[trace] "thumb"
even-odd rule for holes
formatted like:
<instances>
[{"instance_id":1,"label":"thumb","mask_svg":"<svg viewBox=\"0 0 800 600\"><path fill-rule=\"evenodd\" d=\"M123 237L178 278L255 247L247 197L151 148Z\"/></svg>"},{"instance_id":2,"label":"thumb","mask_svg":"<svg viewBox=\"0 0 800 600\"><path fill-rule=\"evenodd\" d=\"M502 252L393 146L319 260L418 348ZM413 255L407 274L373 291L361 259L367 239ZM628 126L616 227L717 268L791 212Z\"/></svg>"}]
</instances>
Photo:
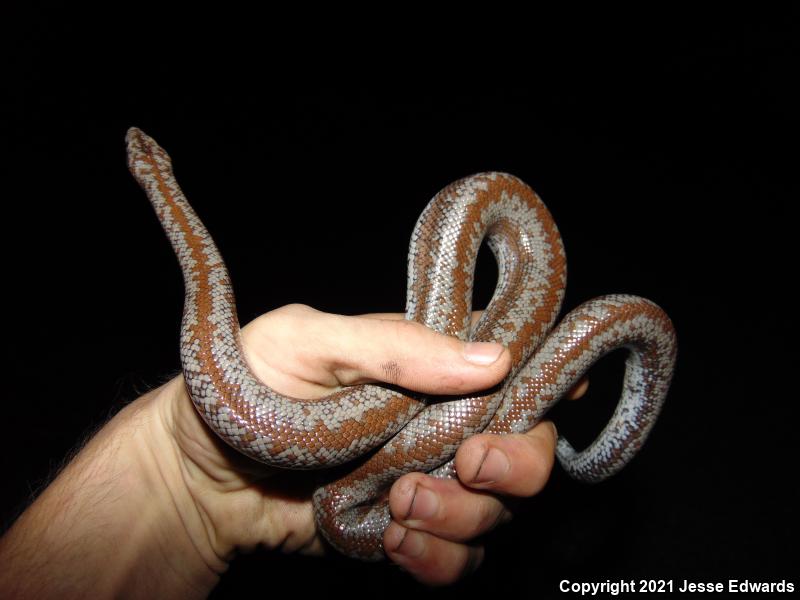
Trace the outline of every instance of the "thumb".
<instances>
[{"instance_id":1,"label":"thumb","mask_svg":"<svg viewBox=\"0 0 800 600\"><path fill-rule=\"evenodd\" d=\"M339 365L334 370L339 381L345 385L378 381L392 384L422 393L440 395L459 394L488 388L500 382L509 372L511 364L510 353L501 344L476 342L463 342L455 338L438 333L418 323L402 320L330 315L340 320L340 333L333 338L335 342L328 350L336 356L329 356Z\"/></svg>"}]
</instances>

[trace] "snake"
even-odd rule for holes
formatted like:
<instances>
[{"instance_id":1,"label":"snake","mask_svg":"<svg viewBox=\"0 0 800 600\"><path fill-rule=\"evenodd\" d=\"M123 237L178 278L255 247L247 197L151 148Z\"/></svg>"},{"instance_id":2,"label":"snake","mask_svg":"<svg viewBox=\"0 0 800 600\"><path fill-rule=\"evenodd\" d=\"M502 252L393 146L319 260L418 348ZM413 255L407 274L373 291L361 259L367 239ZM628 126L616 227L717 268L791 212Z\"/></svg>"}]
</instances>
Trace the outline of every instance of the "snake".
<instances>
[{"instance_id":1,"label":"snake","mask_svg":"<svg viewBox=\"0 0 800 600\"><path fill-rule=\"evenodd\" d=\"M621 470L641 448L660 413L672 379L677 353L676 332L667 314L651 300L628 294L609 294L585 302L558 320L566 286L566 259L562 239L551 214L537 194L516 176L497 172L480 173L455 181L436 194L418 218L409 246L405 319L463 341L500 343L510 352L512 367L505 379L491 389L459 397L431 398L391 385L376 383L340 387L323 398L305 399L280 394L256 377L245 359L231 281L219 250L177 183L169 154L139 128L129 128L126 137L129 170L145 192L177 256L184 279L185 295L180 337L180 355L186 390L201 417L224 442L247 456L272 467L297 470L342 467L343 474L319 486L312 496L316 524L323 537L342 554L367 561L384 559L383 534L391 519L385 491L401 476L414 470L445 478L457 477L453 457L462 441L479 432L504 434L530 431L600 358L621 347L628 350L621 394L611 418L596 439L580 452L559 435L555 455L568 475L585 482L599 482ZM497 264L497 285L488 306L473 326L471 315L476 258L483 242L493 251Z\"/></svg>"}]
</instances>

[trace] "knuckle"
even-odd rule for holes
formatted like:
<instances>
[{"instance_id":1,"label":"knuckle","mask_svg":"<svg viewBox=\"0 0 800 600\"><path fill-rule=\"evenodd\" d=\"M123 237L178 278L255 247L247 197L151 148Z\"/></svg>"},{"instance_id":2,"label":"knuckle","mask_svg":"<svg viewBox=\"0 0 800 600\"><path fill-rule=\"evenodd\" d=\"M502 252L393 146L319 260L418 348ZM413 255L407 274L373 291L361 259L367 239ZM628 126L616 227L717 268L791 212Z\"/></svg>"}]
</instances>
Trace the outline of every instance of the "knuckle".
<instances>
[{"instance_id":1,"label":"knuckle","mask_svg":"<svg viewBox=\"0 0 800 600\"><path fill-rule=\"evenodd\" d=\"M396 340L401 341L401 342L407 340L409 336L416 336L420 334L420 328L425 327L418 323L404 319L398 320L385 321L385 322L392 332Z\"/></svg>"},{"instance_id":2,"label":"knuckle","mask_svg":"<svg viewBox=\"0 0 800 600\"><path fill-rule=\"evenodd\" d=\"M255 319L269 331L274 332L279 332L285 330L295 330L304 326L310 316L320 313L309 306L302 304L288 304L263 314Z\"/></svg>"},{"instance_id":3,"label":"knuckle","mask_svg":"<svg viewBox=\"0 0 800 600\"><path fill-rule=\"evenodd\" d=\"M271 312L287 317L294 318L305 318L312 314L320 312L307 305L300 303L292 303L281 307Z\"/></svg>"},{"instance_id":4,"label":"knuckle","mask_svg":"<svg viewBox=\"0 0 800 600\"><path fill-rule=\"evenodd\" d=\"M382 380L393 385L398 385L403 379L404 371L397 361L393 360L388 360L380 363L379 367L382 374Z\"/></svg>"}]
</instances>

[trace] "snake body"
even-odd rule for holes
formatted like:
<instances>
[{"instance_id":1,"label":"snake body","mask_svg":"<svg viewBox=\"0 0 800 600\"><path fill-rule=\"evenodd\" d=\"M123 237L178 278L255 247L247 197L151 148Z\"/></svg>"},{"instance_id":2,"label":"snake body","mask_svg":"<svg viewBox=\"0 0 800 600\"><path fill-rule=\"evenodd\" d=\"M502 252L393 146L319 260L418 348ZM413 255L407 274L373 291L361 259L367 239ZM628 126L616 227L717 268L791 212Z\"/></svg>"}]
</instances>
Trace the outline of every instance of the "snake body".
<instances>
[{"instance_id":1,"label":"snake body","mask_svg":"<svg viewBox=\"0 0 800 600\"><path fill-rule=\"evenodd\" d=\"M383 558L382 535L390 520L387 502L379 497L401 474L420 470L442 477L455 477L452 458L461 441L482 430L498 434L530 430L600 357L622 346L629 349L622 395L613 416L595 442L578 453L561 437L556 450L562 466L576 479L598 482L621 469L642 446L661 409L674 369L677 346L673 327L667 315L651 301L631 295L611 295L594 299L574 309L556 326L566 283L566 261L562 241L550 213L534 191L516 177L500 173L482 173L455 182L438 193L422 213L412 235L409 252L406 318L463 340L500 342L510 350L513 367L505 381L491 391L444 402L426 402L393 388L377 385L352 386L315 401L281 395L255 378L244 358L230 279L218 249L176 183L168 154L139 129L131 128L127 136L129 168L149 198L178 257L186 289L180 348L186 388L200 415L223 440L242 453L268 465L292 469L332 468L377 449L344 477L315 491L314 498L316 525L331 544L345 554L370 561ZM486 239L498 262L498 282L493 298L478 323L471 327L471 302L475 262L480 244Z\"/></svg>"}]
</instances>

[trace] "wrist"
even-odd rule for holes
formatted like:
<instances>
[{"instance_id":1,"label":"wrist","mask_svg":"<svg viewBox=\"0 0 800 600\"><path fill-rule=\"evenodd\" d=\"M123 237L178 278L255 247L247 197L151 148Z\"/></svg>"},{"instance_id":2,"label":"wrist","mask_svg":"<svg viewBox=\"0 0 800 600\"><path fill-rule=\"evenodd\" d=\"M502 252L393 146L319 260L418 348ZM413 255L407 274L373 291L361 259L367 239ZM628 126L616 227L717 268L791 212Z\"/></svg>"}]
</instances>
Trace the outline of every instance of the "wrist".
<instances>
[{"instance_id":1,"label":"wrist","mask_svg":"<svg viewBox=\"0 0 800 600\"><path fill-rule=\"evenodd\" d=\"M188 409L194 411L181 375L137 400L142 435L136 436L135 449L142 479L158 510L152 523L164 532L160 540L165 560L172 562L170 570L189 582L203 582L208 585L207 593L216 584L221 573L227 569L227 560L232 556L233 548L221 548L208 515L204 511L202 502L198 502L192 472L196 468L179 444L180 436L177 431L180 411Z\"/></svg>"},{"instance_id":2,"label":"wrist","mask_svg":"<svg viewBox=\"0 0 800 600\"><path fill-rule=\"evenodd\" d=\"M176 473L180 473L180 458L174 442L170 440L161 409L177 398L174 381L129 404L98 432L14 524L0 542L0 588L11 596L30 597L60 597L85 596L90 589L93 597L117 597L128 594L164 597L205 597L217 582L226 563L215 555L203 537L202 519Z\"/></svg>"},{"instance_id":3,"label":"wrist","mask_svg":"<svg viewBox=\"0 0 800 600\"><path fill-rule=\"evenodd\" d=\"M173 407L187 401L183 378L179 377L139 398L121 411L91 440L66 470L74 468L91 473L93 462L101 469L107 470L110 478L109 493L120 494L117 506L103 501L101 507L111 512L107 517L121 521L116 525L124 527L124 535L111 531L107 537L116 548L111 551L123 554L114 558L116 566L108 571L112 578L118 568L120 580L111 589L141 589L140 578L148 579L161 597L205 597L215 585L228 564L212 550L203 518L186 485L184 460L173 433ZM84 453L88 465L79 464Z\"/></svg>"}]
</instances>

